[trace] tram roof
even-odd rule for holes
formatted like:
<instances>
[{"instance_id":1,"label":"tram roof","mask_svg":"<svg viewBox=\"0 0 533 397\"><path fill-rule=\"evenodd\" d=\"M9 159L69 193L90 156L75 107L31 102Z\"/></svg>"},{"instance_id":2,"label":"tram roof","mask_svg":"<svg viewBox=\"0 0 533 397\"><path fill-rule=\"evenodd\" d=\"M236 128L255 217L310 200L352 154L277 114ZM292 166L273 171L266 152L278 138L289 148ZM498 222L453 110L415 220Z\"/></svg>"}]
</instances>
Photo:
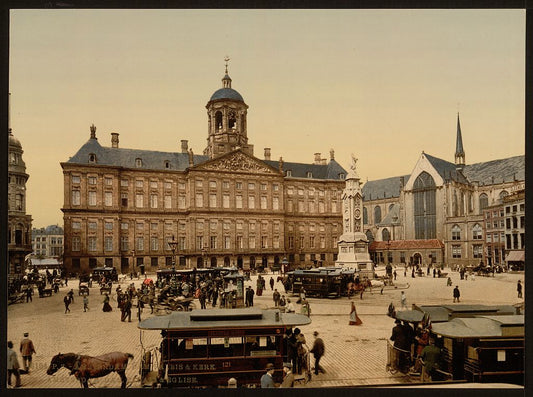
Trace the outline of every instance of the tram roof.
<instances>
[{"instance_id":1,"label":"tram roof","mask_svg":"<svg viewBox=\"0 0 533 397\"><path fill-rule=\"evenodd\" d=\"M516 313L516 309L511 305L479 305L457 304L455 305L428 305L414 306L414 310L398 311L396 315L397 319L410 322L418 322L422 321L424 314L428 314L431 321L433 322L445 322L457 317L461 317L479 315L491 315L493 314L498 316L505 315L512 315Z\"/></svg>"},{"instance_id":2,"label":"tram roof","mask_svg":"<svg viewBox=\"0 0 533 397\"><path fill-rule=\"evenodd\" d=\"M322 268L304 269L297 269L293 271L287 273L287 274L300 275L333 275L354 274L356 270L350 269L345 269L338 267L320 267Z\"/></svg>"},{"instance_id":3,"label":"tram roof","mask_svg":"<svg viewBox=\"0 0 533 397\"><path fill-rule=\"evenodd\" d=\"M178 330L214 328L219 328L268 327L306 325L311 323L310 318L302 314L290 313L280 313L279 310L272 310L249 308L243 308L241 309L224 309L194 310L190 312L174 312L165 316L158 316L150 317L142 321L138 324L138 328L145 330ZM276 321L276 313L279 313L279 321Z\"/></svg>"},{"instance_id":4,"label":"tram roof","mask_svg":"<svg viewBox=\"0 0 533 397\"><path fill-rule=\"evenodd\" d=\"M450 321L432 325L432 332L438 335L454 338L471 338L492 337L509 336L524 337L524 315L500 315L498 316L478 316L470 318L456 318Z\"/></svg>"},{"instance_id":5,"label":"tram roof","mask_svg":"<svg viewBox=\"0 0 533 397\"><path fill-rule=\"evenodd\" d=\"M239 270L235 267L215 267L213 268L202 268L196 269L198 268L190 269L163 269L157 270L157 274L190 274L195 272L198 273L224 272L231 273L235 273Z\"/></svg>"}]
</instances>

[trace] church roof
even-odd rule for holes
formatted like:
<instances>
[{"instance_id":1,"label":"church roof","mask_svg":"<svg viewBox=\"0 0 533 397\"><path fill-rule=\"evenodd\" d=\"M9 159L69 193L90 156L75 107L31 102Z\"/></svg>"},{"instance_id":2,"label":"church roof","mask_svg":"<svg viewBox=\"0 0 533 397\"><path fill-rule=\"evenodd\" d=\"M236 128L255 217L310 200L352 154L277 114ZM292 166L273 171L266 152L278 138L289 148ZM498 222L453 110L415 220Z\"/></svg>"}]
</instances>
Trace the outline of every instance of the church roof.
<instances>
[{"instance_id":1,"label":"church roof","mask_svg":"<svg viewBox=\"0 0 533 397\"><path fill-rule=\"evenodd\" d=\"M89 154L96 154L96 164L129 168L134 168L160 170L168 169L182 171L189 167L189 153L179 153L144 150L106 147L101 146L96 139L89 139L67 163L84 164L89 164ZM202 155L194 155L194 165L207 161L210 157ZM136 159L141 159L142 163L142 167L136 167ZM171 168L167 168L165 164L167 160Z\"/></svg>"},{"instance_id":2,"label":"church roof","mask_svg":"<svg viewBox=\"0 0 533 397\"><path fill-rule=\"evenodd\" d=\"M463 174L457 168L455 164L439 158L431 156L431 155L424 153L424 155L443 179L446 180L451 180L468 185L468 181Z\"/></svg>"},{"instance_id":3,"label":"church roof","mask_svg":"<svg viewBox=\"0 0 533 397\"><path fill-rule=\"evenodd\" d=\"M402 186L401 181L401 176L394 177L388 178L371 181L367 181L362 188L362 193L364 201L372 200L395 197L399 197ZM411 175L404 175L404 184Z\"/></svg>"},{"instance_id":4,"label":"church roof","mask_svg":"<svg viewBox=\"0 0 533 397\"><path fill-rule=\"evenodd\" d=\"M522 181L525 180L525 155L521 155L508 158L478 163L470 165L466 165L463 171L464 175L472 182L476 181L483 185L488 185L518 180Z\"/></svg>"},{"instance_id":5,"label":"church roof","mask_svg":"<svg viewBox=\"0 0 533 397\"><path fill-rule=\"evenodd\" d=\"M400 207L399 203L393 203L391 209L379 224L379 226L385 226L396 225L400 223Z\"/></svg>"},{"instance_id":6,"label":"church roof","mask_svg":"<svg viewBox=\"0 0 533 397\"><path fill-rule=\"evenodd\" d=\"M312 172L312 179L318 179L341 180L339 174L344 174L344 178L348 172L334 160L330 160L328 164L310 164L290 162L283 162L283 171L291 171L291 177L296 178L308 178L307 173ZM280 162L271 160L262 160L267 164L278 169Z\"/></svg>"}]
</instances>

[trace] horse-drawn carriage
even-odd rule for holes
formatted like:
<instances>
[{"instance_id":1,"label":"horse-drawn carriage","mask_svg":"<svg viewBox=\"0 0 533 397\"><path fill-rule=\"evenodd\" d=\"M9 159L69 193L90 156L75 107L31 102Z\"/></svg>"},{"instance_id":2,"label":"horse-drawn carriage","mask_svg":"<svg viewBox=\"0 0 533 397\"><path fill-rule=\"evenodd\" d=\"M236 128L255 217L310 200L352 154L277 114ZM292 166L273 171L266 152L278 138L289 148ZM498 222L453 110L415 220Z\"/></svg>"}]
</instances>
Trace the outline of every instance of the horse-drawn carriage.
<instances>
[{"instance_id":1,"label":"horse-drawn carriage","mask_svg":"<svg viewBox=\"0 0 533 397\"><path fill-rule=\"evenodd\" d=\"M101 285L100 289L100 293L101 295L105 293L110 294L112 289L112 284L110 281L109 283L103 284Z\"/></svg>"},{"instance_id":2,"label":"horse-drawn carriage","mask_svg":"<svg viewBox=\"0 0 533 397\"><path fill-rule=\"evenodd\" d=\"M158 301L158 302L155 308L156 314L161 315L168 314L173 311L193 311L196 307L193 296L188 298L183 297L168 296L162 300Z\"/></svg>"}]
</instances>

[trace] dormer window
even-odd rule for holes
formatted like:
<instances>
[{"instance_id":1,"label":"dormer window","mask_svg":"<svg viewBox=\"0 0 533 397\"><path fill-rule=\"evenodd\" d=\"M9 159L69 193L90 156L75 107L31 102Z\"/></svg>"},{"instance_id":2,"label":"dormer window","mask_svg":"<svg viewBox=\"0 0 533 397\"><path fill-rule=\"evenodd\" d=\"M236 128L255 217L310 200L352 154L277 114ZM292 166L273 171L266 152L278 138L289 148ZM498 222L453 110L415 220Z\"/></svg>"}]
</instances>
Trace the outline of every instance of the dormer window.
<instances>
[{"instance_id":1,"label":"dormer window","mask_svg":"<svg viewBox=\"0 0 533 397\"><path fill-rule=\"evenodd\" d=\"M311 171L309 171L306 173L306 177L309 178L313 178L313 175Z\"/></svg>"},{"instance_id":2,"label":"dormer window","mask_svg":"<svg viewBox=\"0 0 533 397\"><path fill-rule=\"evenodd\" d=\"M170 161L166 160L164 163L166 169L170 169L171 167Z\"/></svg>"},{"instance_id":3,"label":"dormer window","mask_svg":"<svg viewBox=\"0 0 533 397\"><path fill-rule=\"evenodd\" d=\"M135 166L137 167L141 167L143 166L142 159L138 158L136 158L135 161Z\"/></svg>"},{"instance_id":4,"label":"dormer window","mask_svg":"<svg viewBox=\"0 0 533 397\"><path fill-rule=\"evenodd\" d=\"M94 153L90 153L89 156L89 163L95 163L97 162L96 155Z\"/></svg>"},{"instance_id":5,"label":"dormer window","mask_svg":"<svg viewBox=\"0 0 533 397\"><path fill-rule=\"evenodd\" d=\"M286 176L289 177L293 176L292 175L292 171L291 170L287 170L286 172Z\"/></svg>"},{"instance_id":6,"label":"dormer window","mask_svg":"<svg viewBox=\"0 0 533 397\"><path fill-rule=\"evenodd\" d=\"M344 180L345 178L345 174L343 173L339 173L339 178L340 180Z\"/></svg>"}]
</instances>

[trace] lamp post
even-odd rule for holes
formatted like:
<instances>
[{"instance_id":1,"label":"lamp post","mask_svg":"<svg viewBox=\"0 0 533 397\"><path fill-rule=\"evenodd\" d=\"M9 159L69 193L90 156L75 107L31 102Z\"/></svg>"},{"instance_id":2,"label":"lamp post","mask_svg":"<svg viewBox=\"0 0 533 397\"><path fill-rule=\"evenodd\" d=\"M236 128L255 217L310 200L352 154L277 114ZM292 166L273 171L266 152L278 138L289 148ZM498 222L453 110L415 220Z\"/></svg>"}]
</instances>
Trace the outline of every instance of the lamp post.
<instances>
[{"instance_id":1,"label":"lamp post","mask_svg":"<svg viewBox=\"0 0 533 397\"><path fill-rule=\"evenodd\" d=\"M176 262L176 252L178 243L175 239L174 234L172 237L172 241L169 241L168 244L172 252L172 270L175 270Z\"/></svg>"},{"instance_id":2,"label":"lamp post","mask_svg":"<svg viewBox=\"0 0 533 397\"><path fill-rule=\"evenodd\" d=\"M136 272L135 263L135 249L132 249L132 268L134 273Z\"/></svg>"}]
</instances>

